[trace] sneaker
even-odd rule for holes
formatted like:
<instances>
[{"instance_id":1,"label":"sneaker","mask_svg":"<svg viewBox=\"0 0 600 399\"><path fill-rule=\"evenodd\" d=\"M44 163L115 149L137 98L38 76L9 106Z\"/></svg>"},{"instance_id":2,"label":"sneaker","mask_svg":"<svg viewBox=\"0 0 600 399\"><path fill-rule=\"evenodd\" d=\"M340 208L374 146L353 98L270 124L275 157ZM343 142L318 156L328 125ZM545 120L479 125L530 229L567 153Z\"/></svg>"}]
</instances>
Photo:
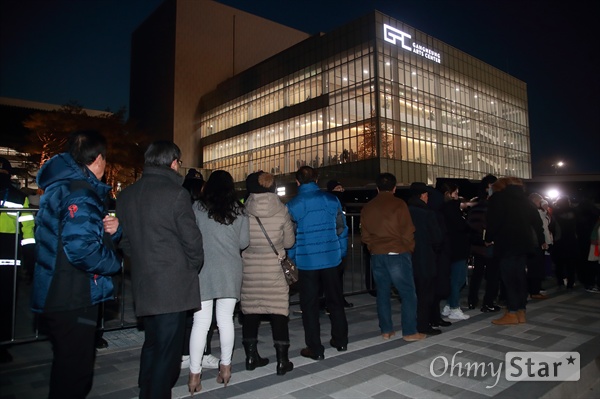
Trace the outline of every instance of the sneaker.
<instances>
[{"instance_id":1,"label":"sneaker","mask_svg":"<svg viewBox=\"0 0 600 399\"><path fill-rule=\"evenodd\" d=\"M206 355L204 355L202 359L202 368L213 369L218 369L220 360L214 356L210 354Z\"/></svg>"},{"instance_id":2,"label":"sneaker","mask_svg":"<svg viewBox=\"0 0 600 399\"><path fill-rule=\"evenodd\" d=\"M184 369L189 368L190 364L190 356L188 355L182 355L181 368L182 369Z\"/></svg>"},{"instance_id":3,"label":"sneaker","mask_svg":"<svg viewBox=\"0 0 600 399\"><path fill-rule=\"evenodd\" d=\"M586 288L586 291L592 293L600 293L600 290L599 289L595 287L590 287L592 288Z\"/></svg>"},{"instance_id":4,"label":"sneaker","mask_svg":"<svg viewBox=\"0 0 600 399\"><path fill-rule=\"evenodd\" d=\"M497 312L501 310L501 307L496 305L485 305L481 307L481 312L487 313L492 312Z\"/></svg>"},{"instance_id":5,"label":"sneaker","mask_svg":"<svg viewBox=\"0 0 600 399\"><path fill-rule=\"evenodd\" d=\"M448 317L450 314L450 308L447 304L443 309L441 313L443 315L441 316Z\"/></svg>"},{"instance_id":6,"label":"sneaker","mask_svg":"<svg viewBox=\"0 0 600 399\"><path fill-rule=\"evenodd\" d=\"M466 320L470 318L471 317L465 314L464 314L460 308L452 308L454 309L450 309L450 314L449 312L448 318L454 320Z\"/></svg>"}]
</instances>

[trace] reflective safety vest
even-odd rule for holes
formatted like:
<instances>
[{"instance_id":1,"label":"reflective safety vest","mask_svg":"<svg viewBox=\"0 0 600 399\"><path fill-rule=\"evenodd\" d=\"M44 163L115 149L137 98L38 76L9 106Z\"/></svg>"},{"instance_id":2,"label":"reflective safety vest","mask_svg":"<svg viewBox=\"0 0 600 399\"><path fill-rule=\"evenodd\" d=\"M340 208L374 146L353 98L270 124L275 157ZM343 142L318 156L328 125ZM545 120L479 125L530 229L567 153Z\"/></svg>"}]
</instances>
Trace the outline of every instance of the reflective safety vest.
<instances>
[{"instance_id":1,"label":"reflective safety vest","mask_svg":"<svg viewBox=\"0 0 600 399\"><path fill-rule=\"evenodd\" d=\"M0 234L12 235L13 237L17 232L19 222L21 225L20 232L22 237L21 242L21 246L35 244L34 231L34 215L30 212L23 211L21 210L29 208L29 201L26 195L15 189L9 188L0 189L0 206L3 210L0 214ZM0 252L0 266L11 265L15 265L14 253L14 249L4 248ZM16 264L18 267L22 261L17 259ZM13 253L13 257L8 258L6 254ZM12 211L3 211L8 208Z\"/></svg>"}]
</instances>

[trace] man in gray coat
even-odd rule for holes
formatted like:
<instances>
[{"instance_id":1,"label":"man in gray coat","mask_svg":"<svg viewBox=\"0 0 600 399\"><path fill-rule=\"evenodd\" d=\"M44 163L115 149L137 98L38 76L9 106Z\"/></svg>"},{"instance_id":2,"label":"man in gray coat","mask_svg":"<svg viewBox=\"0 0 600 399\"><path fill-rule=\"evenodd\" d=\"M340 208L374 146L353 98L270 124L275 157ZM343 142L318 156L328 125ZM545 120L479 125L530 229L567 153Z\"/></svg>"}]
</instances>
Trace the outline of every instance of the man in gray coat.
<instances>
[{"instance_id":1,"label":"man in gray coat","mask_svg":"<svg viewBox=\"0 0 600 399\"><path fill-rule=\"evenodd\" d=\"M131 260L131 273L136 316L142 318L145 331L145 340L142 349L138 384L140 388L139 399L171 397L171 390L179 377L187 310L200 308L201 302L198 276L204 260L202 236L196 224L188 192L182 187L183 177L178 174L180 164L181 150L171 141L158 141L151 144L145 154L145 165L141 179L123 191L117 199L117 212L123 231L121 246L124 252Z\"/></svg>"}]
</instances>

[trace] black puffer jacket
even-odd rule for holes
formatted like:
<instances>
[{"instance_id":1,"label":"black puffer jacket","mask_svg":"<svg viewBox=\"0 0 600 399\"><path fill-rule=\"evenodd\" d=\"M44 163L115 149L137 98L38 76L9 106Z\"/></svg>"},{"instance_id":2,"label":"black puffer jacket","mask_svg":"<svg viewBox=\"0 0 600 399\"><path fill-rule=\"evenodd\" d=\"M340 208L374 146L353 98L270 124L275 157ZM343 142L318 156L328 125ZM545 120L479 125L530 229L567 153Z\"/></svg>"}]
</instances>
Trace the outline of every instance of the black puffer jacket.
<instances>
[{"instance_id":1,"label":"black puffer jacket","mask_svg":"<svg viewBox=\"0 0 600 399\"><path fill-rule=\"evenodd\" d=\"M521 186L513 185L508 185L505 189L492 195L489 201L486 217L487 221L486 241L494 243L494 258L532 254L537 246L544 242L542 221L534 205L526 196Z\"/></svg>"}]
</instances>

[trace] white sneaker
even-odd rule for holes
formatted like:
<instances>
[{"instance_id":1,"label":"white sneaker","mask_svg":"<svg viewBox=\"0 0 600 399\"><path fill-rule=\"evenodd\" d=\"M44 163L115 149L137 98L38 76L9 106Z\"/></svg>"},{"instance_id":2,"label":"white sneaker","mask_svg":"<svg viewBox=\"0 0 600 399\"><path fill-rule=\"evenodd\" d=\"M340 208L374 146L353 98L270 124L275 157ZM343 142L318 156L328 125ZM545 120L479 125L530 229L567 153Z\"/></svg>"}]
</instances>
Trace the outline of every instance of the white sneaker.
<instances>
[{"instance_id":1,"label":"white sneaker","mask_svg":"<svg viewBox=\"0 0 600 399\"><path fill-rule=\"evenodd\" d=\"M447 305L445 305L441 313L442 316L447 317L449 316L451 311L449 306Z\"/></svg>"},{"instance_id":2,"label":"white sneaker","mask_svg":"<svg viewBox=\"0 0 600 399\"><path fill-rule=\"evenodd\" d=\"M220 360L214 356L210 354L208 355L204 355L202 359L202 368L213 369L218 369Z\"/></svg>"},{"instance_id":3,"label":"white sneaker","mask_svg":"<svg viewBox=\"0 0 600 399\"><path fill-rule=\"evenodd\" d=\"M190 364L190 356L188 355L183 355L182 358L181 365L181 369L184 369L189 368Z\"/></svg>"},{"instance_id":4,"label":"white sneaker","mask_svg":"<svg viewBox=\"0 0 600 399\"><path fill-rule=\"evenodd\" d=\"M460 308L456 308L450 309L450 312L448 318L454 320L466 320L470 318L470 316L463 313L461 309Z\"/></svg>"}]
</instances>

